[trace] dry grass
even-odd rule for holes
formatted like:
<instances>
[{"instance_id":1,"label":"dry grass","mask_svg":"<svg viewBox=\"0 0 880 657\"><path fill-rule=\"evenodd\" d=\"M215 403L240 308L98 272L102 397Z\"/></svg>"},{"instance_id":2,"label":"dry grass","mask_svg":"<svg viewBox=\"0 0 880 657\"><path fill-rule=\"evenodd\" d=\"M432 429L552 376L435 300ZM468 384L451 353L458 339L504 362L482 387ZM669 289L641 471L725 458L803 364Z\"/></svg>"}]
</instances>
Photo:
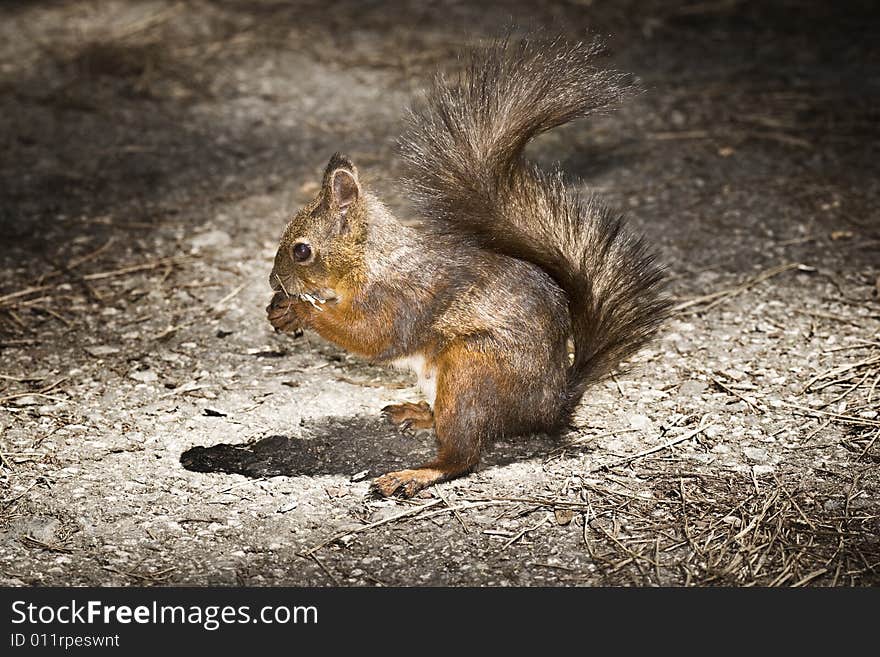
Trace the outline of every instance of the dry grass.
<instances>
[{"instance_id":1,"label":"dry grass","mask_svg":"<svg viewBox=\"0 0 880 657\"><path fill-rule=\"evenodd\" d=\"M502 540L501 553L520 541L527 545L534 534L554 518L560 526L574 522L580 528L584 550L597 571L590 574L587 581L609 585L666 586L862 586L880 583L880 527L876 510L866 503L859 472L851 475L826 472L833 477L805 487L772 475L760 478L737 473L679 472L663 467L641 469L627 478L610 475L606 479L569 482L565 497L488 497L460 499L453 504L443 497L409 508L387 519L332 536L304 553L309 557L341 540L346 547L359 534L393 522L401 536L411 533L405 525L450 513L469 525L468 512L498 505L505 510L497 517L517 517L524 523L518 533L492 528L481 532L486 538ZM581 581L576 568L555 564L571 585Z\"/></svg>"},{"instance_id":2,"label":"dry grass","mask_svg":"<svg viewBox=\"0 0 880 657\"><path fill-rule=\"evenodd\" d=\"M807 584L854 585L880 582L880 536L877 529L877 516L856 511L850 502L859 495L856 481L851 482L844 501L839 504L839 483L825 493L807 492L777 479L749 481L742 476L682 475L661 470L639 474L652 480L653 496L645 500L600 486L585 487L583 495L591 506L584 529L584 543L610 583L663 585L683 580L685 585L799 586Z\"/></svg>"}]
</instances>

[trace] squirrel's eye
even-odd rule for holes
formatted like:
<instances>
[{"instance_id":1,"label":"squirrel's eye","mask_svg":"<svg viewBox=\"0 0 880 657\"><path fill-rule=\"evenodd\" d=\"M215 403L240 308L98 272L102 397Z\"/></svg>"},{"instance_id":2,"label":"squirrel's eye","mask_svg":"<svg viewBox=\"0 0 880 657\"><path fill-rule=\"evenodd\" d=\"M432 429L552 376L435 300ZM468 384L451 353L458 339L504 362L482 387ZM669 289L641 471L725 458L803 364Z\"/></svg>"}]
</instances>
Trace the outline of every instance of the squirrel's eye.
<instances>
[{"instance_id":1,"label":"squirrel's eye","mask_svg":"<svg viewBox=\"0 0 880 657\"><path fill-rule=\"evenodd\" d=\"M293 256L296 261L301 263L307 261L311 257L312 253L310 245L304 242L299 242L294 245L293 250Z\"/></svg>"}]
</instances>

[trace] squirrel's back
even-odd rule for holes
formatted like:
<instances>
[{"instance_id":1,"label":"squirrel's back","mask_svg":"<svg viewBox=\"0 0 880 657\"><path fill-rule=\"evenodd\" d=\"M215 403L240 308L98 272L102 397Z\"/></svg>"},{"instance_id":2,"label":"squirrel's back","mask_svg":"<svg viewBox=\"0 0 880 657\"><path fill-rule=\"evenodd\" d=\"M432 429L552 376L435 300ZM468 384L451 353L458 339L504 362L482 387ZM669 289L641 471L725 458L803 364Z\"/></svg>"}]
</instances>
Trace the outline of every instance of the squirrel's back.
<instances>
[{"instance_id":1,"label":"squirrel's back","mask_svg":"<svg viewBox=\"0 0 880 657\"><path fill-rule=\"evenodd\" d=\"M548 273L567 294L576 357L569 371L563 416L571 413L589 384L609 374L618 363L634 353L652 338L670 306L661 291L662 271L642 239L635 238L625 228L622 220L591 196L583 198L565 184L561 170L543 171L523 159L524 146L536 135L613 104L626 90L622 75L595 67L593 63L601 47L597 44L523 41L518 43L503 42L473 56L462 73L451 84L439 77L424 107L412 113L410 130L401 141L414 199L431 227L442 232L469 236L484 248L535 264Z\"/></svg>"}]
</instances>

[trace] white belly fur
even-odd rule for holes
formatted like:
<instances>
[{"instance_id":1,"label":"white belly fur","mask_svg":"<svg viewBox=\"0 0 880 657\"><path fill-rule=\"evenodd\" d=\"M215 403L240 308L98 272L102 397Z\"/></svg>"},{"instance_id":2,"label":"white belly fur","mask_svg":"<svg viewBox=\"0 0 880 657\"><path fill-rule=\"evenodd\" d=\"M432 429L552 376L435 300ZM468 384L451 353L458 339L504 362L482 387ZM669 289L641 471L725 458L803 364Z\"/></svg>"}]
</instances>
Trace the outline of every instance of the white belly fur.
<instances>
[{"instance_id":1,"label":"white belly fur","mask_svg":"<svg viewBox=\"0 0 880 657\"><path fill-rule=\"evenodd\" d=\"M392 365L400 369L410 369L417 375L419 387L426 398L429 404L434 405L436 394L436 370L427 366L424 357L420 355L409 356L392 361Z\"/></svg>"}]
</instances>

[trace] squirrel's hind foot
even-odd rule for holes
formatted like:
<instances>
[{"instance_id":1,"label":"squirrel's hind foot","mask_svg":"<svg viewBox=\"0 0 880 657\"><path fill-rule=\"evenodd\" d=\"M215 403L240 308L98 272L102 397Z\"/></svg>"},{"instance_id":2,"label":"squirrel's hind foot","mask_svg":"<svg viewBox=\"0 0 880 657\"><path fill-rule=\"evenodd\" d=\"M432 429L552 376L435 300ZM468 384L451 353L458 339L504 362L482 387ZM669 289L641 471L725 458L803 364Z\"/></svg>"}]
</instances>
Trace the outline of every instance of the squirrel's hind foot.
<instances>
[{"instance_id":1,"label":"squirrel's hind foot","mask_svg":"<svg viewBox=\"0 0 880 657\"><path fill-rule=\"evenodd\" d=\"M375 479L372 485L372 491L376 494L385 497L395 496L409 498L429 486L451 480L471 470L475 464L456 460L446 460L439 458L418 468L388 473Z\"/></svg>"},{"instance_id":2,"label":"squirrel's hind foot","mask_svg":"<svg viewBox=\"0 0 880 657\"><path fill-rule=\"evenodd\" d=\"M433 468L418 468L389 473L375 479L372 486L373 491L380 496L387 497L395 496L405 498L410 498L428 486L445 481L450 478L449 474Z\"/></svg>"},{"instance_id":3,"label":"squirrel's hind foot","mask_svg":"<svg viewBox=\"0 0 880 657\"><path fill-rule=\"evenodd\" d=\"M407 402L385 406L382 410L383 417L393 424L397 425L401 429L405 431L411 429L431 429L434 425L434 419L433 412L426 401L422 401L417 403Z\"/></svg>"}]
</instances>

